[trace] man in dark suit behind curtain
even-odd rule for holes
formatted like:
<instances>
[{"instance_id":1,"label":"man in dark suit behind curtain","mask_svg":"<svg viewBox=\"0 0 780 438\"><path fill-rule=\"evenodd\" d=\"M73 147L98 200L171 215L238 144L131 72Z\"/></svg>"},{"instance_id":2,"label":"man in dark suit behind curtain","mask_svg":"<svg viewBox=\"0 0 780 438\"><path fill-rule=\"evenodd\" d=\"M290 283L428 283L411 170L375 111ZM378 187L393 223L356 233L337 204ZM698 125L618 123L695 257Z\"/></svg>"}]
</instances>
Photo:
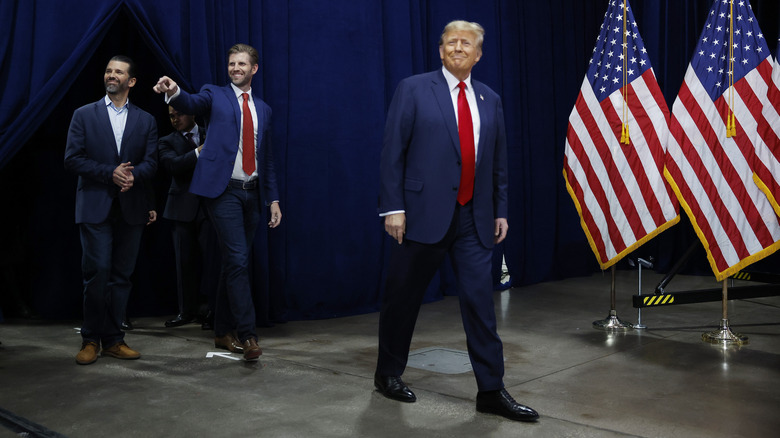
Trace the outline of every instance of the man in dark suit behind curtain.
<instances>
[{"instance_id":1,"label":"man in dark suit behind curtain","mask_svg":"<svg viewBox=\"0 0 780 438\"><path fill-rule=\"evenodd\" d=\"M255 312L249 270L250 251L260 218L260 203L262 199L270 209L269 227L276 228L282 219L271 142L271 109L252 89L252 79L259 69L259 55L256 49L246 44L236 44L228 50L228 72L232 83L222 87L207 84L195 95L182 90L170 77L162 76L154 87L155 92L165 93L167 102L179 111L205 117L209 133L198 160L190 187L191 192L201 196L217 233L221 248L221 272L215 312L215 344L233 351L236 340L242 346L245 361L256 361L262 353L257 341Z\"/></svg>"},{"instance_id":2,"label":"man in dark suit behind curtain","mask_svg":"<svg viewBox=\"0 0 780 438\"><path fill-rule=\"evenodd\" d=\"M177 316L165 322L165 327L175 327L201 320L204 329L212 330L213 308L213 298L216 293L218 274L218 260L212 252L216 247L216 237L205 209L198 196L189 192L190 183L206 133L204 129L195 123L195 118L191 115L181 113L169 106L169 118L175 131L159 139L159 165L171 175L171 182L164 211L163 217L173 222L173 237L176 262L177 289L179 312ZM205 295L209 297L207 314L203 315L198 314Z\"/></svg>"},{"instance_id":3,"label":"man in dark suit behind curtain","mask_svg":"<svg viewBox=\"0 0 780 438\"><path fill-rule=\"evenodd\" d=\"M65 169L78 175L75 216L79 229L82 247L83 305L82 347L76 357L77 363L84 365L97 361L98 349L102 346L101 354L123 359L137 359L141 355L125 343L121 324L126 312L127 302L132 286L130 277L134 269L144 226L155 219L154 208L143 184L151 180L157 167L157 138L156 121L152 116L129 102L129 91L136 83L134 63L129 57L119 55L110 60L104 73L105 97L97 102L83 106L74 112L68 133L64 161Z\"/></svg>"},{"instance_id":4,"label":"man in dark suit behind curtain","mask_svg":"<svg viewBox=\"0 0 780 438\"><path fill-rule=\"evenodd\" d=\"M491 272L493 247L505 238L507 231L507 173L506 140L502 106L499 96L485 85L471 78L471 71L482 55L483 28L477 23L454 21L445 27L438 45L443 69L410 77L400 82L389 107L381 156L379 214L384 217L385 229L398 244L393 246L379 322L379 351L374 386L386 397L405 402L416 402L416 396L401 379L407 360L414 328L425 290L446 254L450 255L455 273L469 355L478 385L476 410L522 421L535 421L539 416L534 410L516 402L503 387L503 347L497 332Z\"/></svg>"}]
</instances>

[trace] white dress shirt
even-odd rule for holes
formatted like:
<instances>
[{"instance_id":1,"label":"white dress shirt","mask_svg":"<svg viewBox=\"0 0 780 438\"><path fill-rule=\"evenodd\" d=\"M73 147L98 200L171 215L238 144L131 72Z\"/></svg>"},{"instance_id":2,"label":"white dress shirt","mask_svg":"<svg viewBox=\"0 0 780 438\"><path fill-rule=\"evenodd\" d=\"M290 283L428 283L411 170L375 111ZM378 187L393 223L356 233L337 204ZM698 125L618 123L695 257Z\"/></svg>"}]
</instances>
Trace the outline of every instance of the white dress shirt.
<instances>
[{"instance_id":1,"label":"white dress shirt","mask_svg":"<svg viewBox=\"0 0 780 438\"><path fill-rule=\"evenodd\" d=\"M129 98L120 108L116 107L107 94L104 99L110 121L116 144L117 154L119 155L121 151L121 144L127 120Z\"/></svg>"}]
</instances>

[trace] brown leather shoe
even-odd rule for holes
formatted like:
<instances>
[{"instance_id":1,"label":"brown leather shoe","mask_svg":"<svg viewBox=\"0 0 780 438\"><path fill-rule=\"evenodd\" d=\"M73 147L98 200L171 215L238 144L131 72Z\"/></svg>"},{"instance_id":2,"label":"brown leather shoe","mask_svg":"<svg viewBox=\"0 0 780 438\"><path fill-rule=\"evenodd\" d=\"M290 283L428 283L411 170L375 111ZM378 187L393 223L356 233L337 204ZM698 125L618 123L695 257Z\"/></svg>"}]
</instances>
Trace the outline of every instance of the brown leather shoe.
<instances>
[{"instance_id":1,"label":"brown leather shoe","mask_svg":"<svg viewBox=\"0 0 780 438\"><path fill-rule=\"evenodd\" d=\"M250 338L243 342L244 358L247 361L254 361L258 360L259 356L262 355L262 351L258 345L256 338Z\"/></svg>"},{"instance_id":2,"label":"brown leather shoe","mask_svg":"<svg viewBox=\"0 0 780 438\"><path fill-rule=\"evenodd\" d=\"M81 365L85 365L93 363L97 360L98 356L97 355L99 347L97 343L89 341L91 342L83 342L81 349L76 357L76 362Z\"/></svg>"},{"instance_id":3,"label":"brown leather shoe","mask_svg":"<svg viewBox=\"0 0 780 438\"><path fill-rule=\"evenodd\" d=\"M227 350L231 352L242 354L244 350L241 344L232 334L229 333L225 335L220 337L215 337L214 342L215 347Z\"/></svg>"},{"instance_id":4,"label":"brown leather shoe","mask_svg":"<svg viewBox=\"0 0 780 438\"><path fill-rule=\"evenodd\" d=\"M119 359L128 360L132 360L140 358L141 354L136 351L131 349L125 342L120 342L108 348L103 348L101 355L104 356L108 355Z\"/></svg>"}]
</instances>

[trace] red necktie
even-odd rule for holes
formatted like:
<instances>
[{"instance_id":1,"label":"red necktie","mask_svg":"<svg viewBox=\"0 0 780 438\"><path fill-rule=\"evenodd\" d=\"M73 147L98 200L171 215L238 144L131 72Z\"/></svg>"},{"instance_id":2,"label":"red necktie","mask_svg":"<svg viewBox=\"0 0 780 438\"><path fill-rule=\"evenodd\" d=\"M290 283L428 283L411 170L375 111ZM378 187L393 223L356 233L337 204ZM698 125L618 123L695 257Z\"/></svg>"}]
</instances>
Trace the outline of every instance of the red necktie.
<instances>
[{"instance_id":1,"label":"red necktie","mask_svg":"<svg viewBox=\"0 0 780 438\"><path fill-rule=\"evenodd\" d=\"M473 195L475 164L475 154L473 125L471 113L465 92L466 85L463 81L458 84L460 90L458 96L458 129L461 151L461 176L457 199L459 205L464 205L470 201Z\"/></svg>"},{"instance_id":2,"label":"red necktie","mask_svg":"<svg viewBox=\"0 0 780 438\"><path fill-rule=\"evenodd\" d=\"M251 112L249 108L248 99L249 97L247 93L242 93L243 100L242 111L242 146L243 150L242 155L243 159L242 164L243 169L246 174L250 175L254 172L256 167L255 162L254 127Z\"/></svg>"}]
</instances>

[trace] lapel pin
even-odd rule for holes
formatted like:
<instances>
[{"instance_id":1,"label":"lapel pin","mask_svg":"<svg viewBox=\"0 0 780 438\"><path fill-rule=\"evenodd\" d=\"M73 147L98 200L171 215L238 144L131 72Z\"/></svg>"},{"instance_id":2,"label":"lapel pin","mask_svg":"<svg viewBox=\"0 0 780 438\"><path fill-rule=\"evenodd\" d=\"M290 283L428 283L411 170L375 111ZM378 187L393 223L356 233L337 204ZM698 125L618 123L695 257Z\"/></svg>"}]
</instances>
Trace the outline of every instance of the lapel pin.
<instances>
[{"instance_id":1,"label":"lapel pin","mask_svg":"<svg viewBox=\"0 0 780 438\"><path fill-rule=\"evenodd\" d=\"M484 98L482 94L480 94L480 99L484 101Z\"/></svg>"}]
</instances>

